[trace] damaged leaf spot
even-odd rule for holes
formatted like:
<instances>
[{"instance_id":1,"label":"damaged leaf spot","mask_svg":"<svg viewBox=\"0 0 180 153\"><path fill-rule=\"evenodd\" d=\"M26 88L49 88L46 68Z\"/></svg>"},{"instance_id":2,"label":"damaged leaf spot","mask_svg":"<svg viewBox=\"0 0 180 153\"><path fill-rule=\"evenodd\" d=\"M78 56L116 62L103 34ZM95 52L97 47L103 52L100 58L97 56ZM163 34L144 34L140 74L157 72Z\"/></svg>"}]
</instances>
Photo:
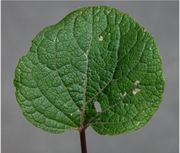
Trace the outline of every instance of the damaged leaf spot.
<instances>
[{"instance_id":1,"label":"damaged leaf spot","mask_svg":"<svg viewBox=\"0 0 180 153\"><path fill-rule=\"evenodd\" d=\"M99 102L95 102L94 105L97 113L98 112L102 112L101 106Z\"/></svg>"},{"instance_id":2,"label":"damaged leaf spot","mask_svg":"<svg viewBox=\"0 0 180 153\"><path fill-rule=\"evenodd\" d=\"M127 94L127 92L124 92L123 96L124 98Z\"/></svg>"},{"instance_id":3,"label":"damaged leaf spot","mask_svg":"<svg viewBox=\"0 0 180 153\"><path fill-rule=\"evenodd\" d=\"M135 95L142 90L139 90L141 89L136 88L132 91L133 95Z\"/></svg>"},{"instance_id":4,"label":"damaged leaf spot","mask_svg":"<svg viewBox=\"0 0 180 153\"><path fill-rule=\"evenodd\" d=\"M137 86L140 82L141 81L137 80L134 82L134 86L135 84Z\"/></svg>"},{"instance_id":5,"label":"damaged leaf spot","mask_svg":"<svg viewBox=\"0 0 180 153\"><path fill-rule=\"evenodd\" d=\"M103 36L100 36L99 39L99 41L103 41Z\"/></svg>"}]
</instances>

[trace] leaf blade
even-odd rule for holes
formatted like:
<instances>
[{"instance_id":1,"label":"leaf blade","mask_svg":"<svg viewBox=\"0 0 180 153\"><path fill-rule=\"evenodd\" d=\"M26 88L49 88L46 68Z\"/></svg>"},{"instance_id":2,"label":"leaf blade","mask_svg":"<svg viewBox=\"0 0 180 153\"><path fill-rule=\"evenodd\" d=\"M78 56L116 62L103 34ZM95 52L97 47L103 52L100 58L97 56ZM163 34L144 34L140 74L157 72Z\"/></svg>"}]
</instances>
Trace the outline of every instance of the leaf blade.
<instances>
[{"instance_id":1,"label":"leaf blade","mask_svg":"<svg viewBox=\"0 0 180 153\"><path fill-rule=\"evenodd\" d=\"M58 23L48 27L41 31L35 38L27 55L20 60L16 70L16 74L14 83L16 88L16 96L22 110L27 119L36 126L50 132L57 133L63 132L68 129L77 129L90 124L98 133L111 135L124 133L138 129L147 123L159 107L164 89L164 81L162 67L162 61L157 47L152 36L141 26L129 16L113 8L104 6L99 6L95 7L86 7L75 11L71 13ZM102 112L96 112L94 104L97 100L100 104Z\"/></svg>"}]
</instances>

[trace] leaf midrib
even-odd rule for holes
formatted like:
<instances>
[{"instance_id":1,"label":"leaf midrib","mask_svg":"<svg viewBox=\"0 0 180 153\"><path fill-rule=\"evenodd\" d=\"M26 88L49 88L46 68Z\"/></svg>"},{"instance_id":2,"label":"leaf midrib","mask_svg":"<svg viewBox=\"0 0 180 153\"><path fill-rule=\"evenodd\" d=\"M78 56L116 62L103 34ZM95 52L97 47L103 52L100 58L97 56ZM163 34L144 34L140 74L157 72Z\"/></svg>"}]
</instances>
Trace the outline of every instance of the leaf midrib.
<instances>
[{"instance_id":1,"label":"leaf midrib","mask_svg":"<svg viewBox=\"0 0 180 153\"><path fill-rule=\"evenodd\" d=\"M84 83L84 88L85 88L84 92L83 103L82 110L80 116L80 125L82 129L84 126L85 111L87 103L86 100L87 86L88 78L87 74L88 76L88 72L89 58L88 60L89 53L91 49L92 45L93 33L93 19L94 21L93 16L93 7L92 9L92 15L91 13L92 18L91 27L90 32L91 30L91 36L90 43L87 50L87 53L84 53L85 56L87 60L86 71L86 77Z\"/></svg>"}]
</instances>

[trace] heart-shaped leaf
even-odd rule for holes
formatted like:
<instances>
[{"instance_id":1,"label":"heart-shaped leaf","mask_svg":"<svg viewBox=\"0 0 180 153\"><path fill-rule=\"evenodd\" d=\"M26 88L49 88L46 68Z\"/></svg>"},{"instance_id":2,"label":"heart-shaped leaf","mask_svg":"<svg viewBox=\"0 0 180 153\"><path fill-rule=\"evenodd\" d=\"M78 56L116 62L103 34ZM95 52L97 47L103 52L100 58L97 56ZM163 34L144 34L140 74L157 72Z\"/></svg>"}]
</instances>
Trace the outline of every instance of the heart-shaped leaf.
<instances>
[{"instance_id":1,"label":"heart-shaped leaf","mask_svg":"<svg viewBox=\"0 0 180 153\"><path fill-rule=\"evenodd\" d=\"M34 125L47 131L55 133L59 133L69 129L80 129L91 125L99 134L106 134L113 135L133 131L140 128L146 124L159 107L164 89L164 83L162 67L162 62L158 49L152 36L141 26L128 15L110 7L102 6L96 6L94 7L88 7L79 9L71 13L58 23L44 29L36 36L28 53L20 59L16 69L14 82L16 89L16 96L25 117Z\"/></svg>"}]
</instances>

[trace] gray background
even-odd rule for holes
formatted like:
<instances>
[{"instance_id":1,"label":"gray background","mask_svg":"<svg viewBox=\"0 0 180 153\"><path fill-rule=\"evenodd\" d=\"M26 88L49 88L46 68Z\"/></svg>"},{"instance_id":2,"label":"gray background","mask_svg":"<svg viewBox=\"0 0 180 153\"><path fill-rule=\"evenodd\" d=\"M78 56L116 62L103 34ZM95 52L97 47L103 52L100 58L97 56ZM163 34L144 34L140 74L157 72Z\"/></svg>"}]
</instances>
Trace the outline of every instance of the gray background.
<instances>
[{"instance_id":1,"label":"gray background","mask_svg":"<svg viewBox=\"0 0 180 153\"><path fill-rule=\"evenodd\" d=\"M141 129L135 132L123 135L111 136L101 136L97 134L89 127L87 131L87 140L89 153L178 153L178 2L2 2L2 152L5 153L80 153L79 136L77 131L69 131L59 135L51 134L45 132L33 126L25 119L21 113L15 98L15 89L13 86L12 81L14 77L14 70L19 58L26 53L31 44L32 38L44 27L56 23L69 13L75 9L83 6L100 4L113 6L123 11L128 13L153 34L156 39L163 57L166 83L166 88L163 102L160 108L148 125Z\"/></svg>"}]
</instances>

